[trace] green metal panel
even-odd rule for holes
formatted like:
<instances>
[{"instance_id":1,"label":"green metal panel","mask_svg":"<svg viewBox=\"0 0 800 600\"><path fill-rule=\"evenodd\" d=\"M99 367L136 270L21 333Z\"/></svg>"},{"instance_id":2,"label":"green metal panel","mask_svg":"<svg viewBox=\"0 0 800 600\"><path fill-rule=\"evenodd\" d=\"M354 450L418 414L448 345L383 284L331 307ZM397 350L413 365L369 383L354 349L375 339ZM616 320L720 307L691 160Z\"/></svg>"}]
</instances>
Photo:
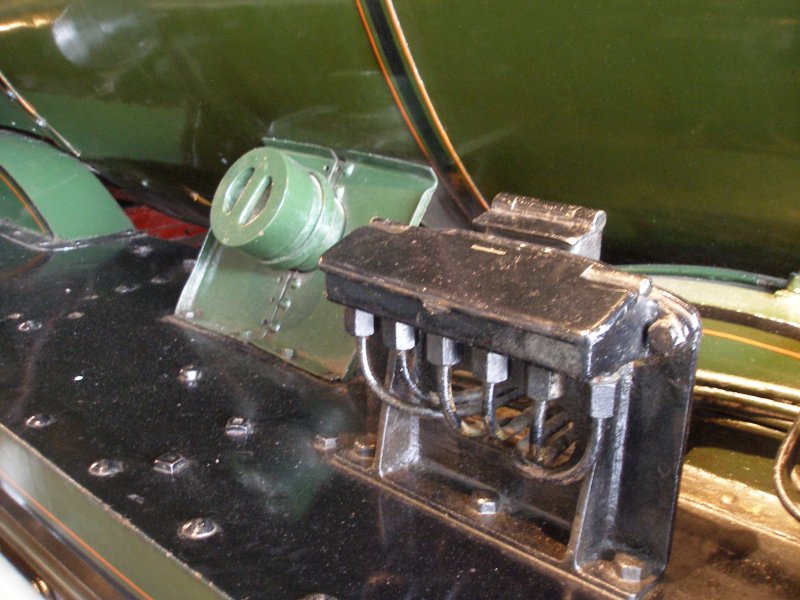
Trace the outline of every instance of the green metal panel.
<instances>
[{"instance_id":1,"label":"green metal panel","mask_svg":"<svg viewBox=\"0 0 800 600\"><path fill-rule=\"evenodd\" d=\"M132 224L118 204L96 177L77 160L43 142L24 136L7 132L0 132L0 180L5 188L0 196L0 217L11 220L20 226L63 240L74 240L118 233L132 228Z\"/></svg>"},{"instance_id":2,"label":"green metal panel","mask_svg":"<svg viewBox=\"0 0 800 600\"><path fill-rule=\"evenodd\" d=\"M437 183L430 169L409 163L355 152L337 154L323 147L269 140L266 149L255 150L233 165L221 184L212 209L213 225L175 311L178 316L198 325L250 343L319 376L338 380L351 374L354 345L352 337L344 330L344 308L325 299L324 274L315 268L319 255L342 236L378 217L415 225L421 221ZM310 234L296 235L309 224L316 225L323 210L314 212L303 206L309 176L322 181L344 213L344 228L341 222L292 254L303 261L288 262L285 255L269 262L274 246L282 250L297 239L308 240ZM236 207L258 201L258 194L251 197L245 183L241 198L230 198L232 206L227 206L231 190L239 197L238 175L245 174L258 192L258 173L273 176L273 189L255 218ZM292 195L298 190L305 195L298 203ZM285 171L290 162L294 171Z\"/></svg>"},{"instance_id":3,"label":"green metal panel","mask_svg":"<svg viewBox=\"0 0 800 600\"><path fill-rule=\"evenodd\" d=\"M547 2L539 0L433 2L406 0L395 7L412 59L452 145L487 198L501 189L608 210L606 257L617 262L686 262L742 268L784 276L796 266L797 197L800 192L800 79L800 6L786 0L747 0L735 4L713 0ZM209 198L228 165L265 135L409 158L420 156L377 65L353 0L334 0L322 3L185 1L23 0L0 7L0 69L61 134L105 173L143 197L182 198L191 205L191 190ZM361 5L388 13L389 0L362 0ZM394 78L398 83L413 77L407 65ZM398 43L397 31L385 34Z\"/></svg>"}]
</instances>

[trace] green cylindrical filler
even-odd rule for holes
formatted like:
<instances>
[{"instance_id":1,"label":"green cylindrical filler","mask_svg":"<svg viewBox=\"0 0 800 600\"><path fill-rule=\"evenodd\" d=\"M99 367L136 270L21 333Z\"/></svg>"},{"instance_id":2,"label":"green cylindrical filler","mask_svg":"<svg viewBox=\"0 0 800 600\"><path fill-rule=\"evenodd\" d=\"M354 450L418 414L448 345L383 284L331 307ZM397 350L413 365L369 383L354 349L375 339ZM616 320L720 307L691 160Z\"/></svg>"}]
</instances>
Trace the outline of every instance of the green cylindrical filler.
<instances>
[{"instance_id":1,"label":"green cylindrical filler","mask_svg":"<svg viewBox=\"0 0 800 600\"><path fill-rule=\"evenodd\" d=\"M238 249L256 258L275 269L314 270L320 255L343 237L345 222L345 211L330 182L324 175L297 162L285 153L273 148L256 148L238 159L223 178L216 192L211 212L211 227L218 241L226 246Z\"/></svg>"}]
</instances>

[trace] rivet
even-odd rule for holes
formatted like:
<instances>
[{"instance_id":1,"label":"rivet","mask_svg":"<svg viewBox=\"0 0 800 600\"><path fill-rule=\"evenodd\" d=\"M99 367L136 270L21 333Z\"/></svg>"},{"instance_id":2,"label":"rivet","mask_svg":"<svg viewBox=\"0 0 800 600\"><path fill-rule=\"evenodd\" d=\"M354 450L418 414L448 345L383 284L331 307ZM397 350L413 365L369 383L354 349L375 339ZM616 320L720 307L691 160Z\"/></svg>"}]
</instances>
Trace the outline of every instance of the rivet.
<instances>
[{"instance_id":1,"label":"rivet","mask_svg":"<svg viewBox=\"0 0 800 600\"><path fill-rule=\"evenodd\" d=\"M213 519L202 517L190 520L185 523L179 528L178 533L179 537L186 539L198 541L211 537L219 532L221 528Z\"/></svg>"},{"instance_id":2,"label":"rivet","mask_svg":"<svg viewBox=\"0 0 800 600\"><path fill-rule=\"evenodd\" d=\"M42 429L49 426L53 424L56 420L54 416L47 414L42 413L38 414L35 414L27 418L25 422L26 426L33 429Z\"/></svg>"},{"instance_id":3,"label":"rivet","mask_svg":"<svg viewBox=\"0 0 800 600\"><path fill-rule=\"evenodd\" d=\"M84 314L83 312L75 311L76 312L72 312L67 315L67 318L71 320L76 320L81 318L85 315Z\"/></svg>"},{"instance_id":4,"label":"rivet","mask_svg":"<svg viewBox=\"0 0 800 600\"><path fill-rule=\"evenodd\" d=\"M279 332L281 328L281 324L279 323L272 323L269 328L270 330L271 331L275 333Z\"/></svg>"},{"instance_id":5,"label":"rivet","mask_svg":"<svg viewBox=\"0 0 800 600\"><path fill-rule=\"evenodd\" d=\"M174 452L168 452L155 459L153 467L154 470L159 473L172 476L184 471L190 462L185 457L178 453Z\"/></svg>"},{"instance_id":6,"label":"rivet","mask_svg":"<svg viewBox=\"0 0 800 600\"><path fill-rule=\"evenodd\" d=\"M733 494L727 492L722 494L720 499L723 505L730 505L735 504L738 500L737 496Z\"/></svg>"},{"instance_id":7,"label":"rivet","mask_svg":"<svg viewBox=\"0 0 800 600\"><path fill-rule=\"evenodd\" d=\"M17 320L21 318L22 314L17 312L15 313L11 313L6 316L6 320Z\"/></svg>"},{"instance_id":8,"label":"rivet","mask_svg":"<svg viewBox=\"0 0 800 600\"><path fill-rule=\"evenodd\" d=\"M125 464L121 460L106 458L97 460L91 464L88 469L88 472L95 477L108 478L112 477L124 471Z\"/></svg>"},{"instance_id":9,"label":"rivet","mask_svg":"<svg viewBox=\"0 0 800 600\"><path fill-rule=\"evenodd\" d=\"M153 276L150 280L151 283L158 285L164 284L169 282L170 278L166 276L162 275Z\"/></svg>"},{"instance_id":10,"label":"rivet","mask_svg":"<svg viewBox=\"0 0 800 600\"><path fill-rule=\"evenodd\" d=\"M295 350L291 348L284 348L281 352L281 357L285 359L286 360L292 360L295 356Z\"/></svg>"},{"instance_id":11,"label":"rivet","mask_svg":"<svg viewBox=\"0 0 800 600\"><path fill-rule=\"evenodd\" d=\"M290 308L292 303L290 298L285 298L281 300L279 304L281 308L285 309L289 309Z\"/></svg>"}]
</instances>

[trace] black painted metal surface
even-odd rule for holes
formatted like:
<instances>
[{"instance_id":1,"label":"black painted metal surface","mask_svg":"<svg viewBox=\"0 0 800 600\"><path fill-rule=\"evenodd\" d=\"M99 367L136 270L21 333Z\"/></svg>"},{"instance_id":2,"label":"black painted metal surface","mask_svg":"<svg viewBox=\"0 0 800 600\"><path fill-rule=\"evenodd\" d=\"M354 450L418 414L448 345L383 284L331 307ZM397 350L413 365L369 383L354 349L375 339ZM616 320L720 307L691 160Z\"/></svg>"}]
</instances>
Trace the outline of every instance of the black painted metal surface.
<instances>
[{"instance_id":1,"label":"black painted metal surface","mask_svg":"<svg viewBox=\"0 0 800 600\"><path fill-rule=\"evenodd\" d=\"M117 240L68 252L37 252L0 237L0 419L4 428L19 436L102 502L152 539L165 555L171 553L231 596L239 598L298 598L311 593L327 593L339 598L581 598L584 593L568 589L519 560L328 466L311 446L316 433L363 432L364 399L358 386L336 387L319 382L275 360L169 320L187 273L184 264L194 250L147 238ZM751 598L798 592L796 584L783 578L780 589L768 579L770 572L741 569L748 557L718 546L708 528L695 535L695 518L680 517L676 544L677 566L667 572L667 584L657 592L670 597L690 597L700 591L707 597L726 597L745 584ZM177 529L195 517L213 518L223 530L203 542L180 539ZM192 462L187 469L172 478L152 471L154 459L166 452L180 452ZM127 469L112 478L90 476L88 466L102 457L124 460ZM252 419L255 433L239 442L225 436L225 424L232 415ZM50 414L57 420L42 429L27 427L24 421L34 414ZM178 376L190 364L202 371L196 386L187 385ZM123 561L113 566L125 573L129 567Z\"/></svg>"}]
</instances>

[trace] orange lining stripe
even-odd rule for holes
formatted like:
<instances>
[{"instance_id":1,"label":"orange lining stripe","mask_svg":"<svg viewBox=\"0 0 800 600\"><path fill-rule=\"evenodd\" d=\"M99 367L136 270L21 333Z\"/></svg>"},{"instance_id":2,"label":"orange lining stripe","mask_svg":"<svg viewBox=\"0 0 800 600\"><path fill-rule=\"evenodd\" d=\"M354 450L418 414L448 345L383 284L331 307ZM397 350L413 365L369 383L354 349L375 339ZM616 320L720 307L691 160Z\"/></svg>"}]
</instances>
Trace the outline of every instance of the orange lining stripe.
<instances>
[{"instance_id":1,"label":"orange lining stripe","mask_svg":"<svg viewBox=\"0 0 800 600\"><path fill-rule=\"evenodd\" d=\"M88 544L36 500L31 496L16 483L0 468L0 476L39 510L73 539L85 550L128 586L142 597L148 600L154 599L146 593L110 563Z\"/></svg>"},{"instance_id":2,"label":"orange lining stripe","mask_svg":"<svg viewBox=\"0 0 800 600\"><path fill-rule=\"evenodd\" d=\"M371 31L363 9L360 0L354 0L361 20L379 67L397 106L409 130L418 146L426 158L430 160L430 156L424 144L418 135L414 126L408 115L396 90L389 74L384 65L378 48Z\"/></svg>"},{"instance_id":3,"label":"orange lining stripe","mask_svg":"<svg viewBox=\"0 0 800 600\"><path fill-rule=\"evenodd\" d=\"M469 214L458 199L458 195L451 188L448 178L440 172L435 160L433 160L424 144L418 134L411 120L406 111L397 91L385 66L381 55L373 36L360 0L354 0L363 26L374 55L391 94L399 111L418 147L437 175L439 181L443 183L455 200L460 209L469 216Z\"/></svg>"},{"instance_id":4,"label":"orange lining stripe","mask_svg":"<svg viewBox=\"0 0 800 600\"><path fill-rule=\"evenodd\" d=\"M796 352L740 336L728 333L710 329L703 329L703 334L738 342L755 347L800 360L800 352Z\"/></svg>"},{"instance_id":5,"label":"orange lining stripe","mask_svg":"<svg viewBox=\"0 0 800 600\"><path fill-rule=\"evenodd\" d=\"M468 173L458 154L450 140L428 94L414 61L410 53L407 41L400 26L399 20L395 11L392 0L385 0L384 3L388 10L397 39L415 80L422 99L432 119L441 140L468 186L478 201L485 210L489 210L489 205Z\"/></svg>"},{"instance_id":6,"label":"orange lining stripe","mask_svg":"<svg viewBox=\"0 0 800 600\"><path fill-rule=\"evenodd\" d=\"M0 172L0 178L20 201L39 227L43 233L47 233L47 229L41 221L35 211L33 210L25 199L4 175Z\"/></svg>"}]
</instances>

